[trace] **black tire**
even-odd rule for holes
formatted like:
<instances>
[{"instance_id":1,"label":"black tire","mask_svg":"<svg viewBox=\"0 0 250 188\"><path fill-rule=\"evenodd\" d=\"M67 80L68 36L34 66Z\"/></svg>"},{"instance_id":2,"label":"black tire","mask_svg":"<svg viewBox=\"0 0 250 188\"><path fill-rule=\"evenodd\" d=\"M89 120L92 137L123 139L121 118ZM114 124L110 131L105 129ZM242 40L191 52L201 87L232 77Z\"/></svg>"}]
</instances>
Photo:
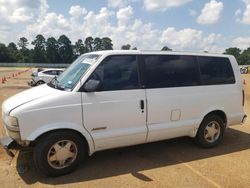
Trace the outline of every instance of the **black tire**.
<instances>
[{"instance_id":1,"label":"black tire","mask_svg":"<svg viewBox=\"0 0 250 188\"><path fill-rule=\"evenodd\" d=\"M41 173L47 176L53 176L51 177L60 176L66 174L76 169L79 164L84 160L87 155L87 149L86 144L81 136L71 131L56 131L48 134L44 136L37 141L35 146L33 155L35 166ZM50 164L49 159L49 152L51 152L51 149L56 143L66 141L64 140L74 143L77 149L76 155L74 158L73 162L69 164L69 166L64 167L60 169L55 168Z\"/></svg>"},{"instance_id":2,"label":"black tire","mask_svg":"<svg viewBox=\"0 0 250 188\"><path fill-rule=\"evenodd\" d=\"M216 146L220 143L223 138L224 133L225 129L225 124L222 119L222 118L217 115L212 114L205 117L200 125L200 126L196 135L195 140L196 144L204 148L210 148ZM218 131L220 129L219 133L215 134L214 139L213 141L212 137L205 138L208 133L207 128L212 125L210 124L214 124L215 128L216 126ZM210 139L212 140L209 140Z\"/></svg>"},{"instance_id":3,"label":"black tire","mask_svg":"<svg viewBox=\"0 0 250 188\"><path fill-rule=\"evenodd\" d=\"M41 80L36 83L37 86L45 83L45 82Z\"/></svg>"}]
</instances>

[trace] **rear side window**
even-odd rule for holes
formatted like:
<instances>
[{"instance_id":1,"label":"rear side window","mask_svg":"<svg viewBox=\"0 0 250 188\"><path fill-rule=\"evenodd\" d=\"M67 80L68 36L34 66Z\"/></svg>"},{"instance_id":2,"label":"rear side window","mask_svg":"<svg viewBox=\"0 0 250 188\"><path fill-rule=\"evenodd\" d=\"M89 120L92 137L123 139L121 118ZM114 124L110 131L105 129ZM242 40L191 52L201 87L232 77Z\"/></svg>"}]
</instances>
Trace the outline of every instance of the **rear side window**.
<instances>
[{"instance_id":1,"label":"rear side window","mask_svg":"<svg viewBox=\"0 0 250 188\"><path fill-rule=\"evenodd\" d=\"M46 71L42 72L45 74L52 75L57 75L57 71L56 70L52 70L50 71Z\"/></svg>"},{"instance_id":2,"label":"rear side window","mask_svg":"<svg viewBox=\"0 0 250 188\"><path fill-rule=\"evenodd\" d=\"M192 86L199 85L199 78L198 69L195 63L195 57L191 56L179 55L148 55L144 56L146 76L146 87L149 88L154 88L175 87L179 87Z\"/></svg>"},{"instance_id":3,"label":"rear side window","mask_svg":"<svg viewBox=\"0 0 250 188\"><path fill-rule=\"evenodd\" d=\"M120 90L139 89L138 69L137 64L137 59L135 55L117 55L113 56L110 56L105 59L97 68L92 74L90 78L91 79L99 80L100 82L100 86L99 91L105 91Z\"/></svg>"},{"instance_id":4,"label":"rear side window","mask_svg":"<svg viewBox=\"0 0 250 188\"><path fill-rule=\"evenodd\" d=\"M64 71L59 70L57 71L57 75L63 74L61 73Z\"/></svg>"},{"instance_id":5,"label":"rear side window","mask_svg":"<svg viewBox=\"0 0 250 188\"><path fill-rule=\"evenodd\" d=\"M201 84L204 85L208 85L227 84L231 84L235 83L235 79L232 67L230 62L228 58L218 57L206 57L198 56L197 59L199 64L201 77Z\"/></svg>"}]
</instances>

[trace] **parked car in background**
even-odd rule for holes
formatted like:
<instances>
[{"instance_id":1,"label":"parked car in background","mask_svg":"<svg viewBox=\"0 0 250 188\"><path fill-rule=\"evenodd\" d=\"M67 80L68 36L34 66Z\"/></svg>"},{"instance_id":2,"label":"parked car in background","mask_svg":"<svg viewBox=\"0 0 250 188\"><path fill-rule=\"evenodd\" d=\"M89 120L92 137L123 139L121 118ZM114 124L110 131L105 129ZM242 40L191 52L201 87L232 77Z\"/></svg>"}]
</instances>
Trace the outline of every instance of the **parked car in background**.
<instances>
[{"instance_id":1,"label":"parked car in background","mask_svg":"<svg viewBox=\"0 0 250 188\"><path fill-rule=\"evenodd\" d=\"M43 71L45 69L43 68L38 68L34 70L33 69L31 76L35 75L39 72Z\"/></svg>"},{"instance_id":2,"label":"parked car in background","mask_svg":"<svg viewBox=\"0 0 250 188\"><path fill-rule=\"evenodd\" d=\"M35 86L40 85L45 83L49 83L55 76L59 76L64 70L65 69L46 69L44 70L38 69L32 72L32 79L29 83L28 81L28 85Z\"/></svg>"},{"instance_id":3,"label":"parked car in background","mask_svg":"<svg viewBox=\"0 0 250 188\"><path fill-rule=\"evenodd\" d=\"M241 67L240 70L241 74L248 74L248 67Z\"/></svg>"}]
</instances>

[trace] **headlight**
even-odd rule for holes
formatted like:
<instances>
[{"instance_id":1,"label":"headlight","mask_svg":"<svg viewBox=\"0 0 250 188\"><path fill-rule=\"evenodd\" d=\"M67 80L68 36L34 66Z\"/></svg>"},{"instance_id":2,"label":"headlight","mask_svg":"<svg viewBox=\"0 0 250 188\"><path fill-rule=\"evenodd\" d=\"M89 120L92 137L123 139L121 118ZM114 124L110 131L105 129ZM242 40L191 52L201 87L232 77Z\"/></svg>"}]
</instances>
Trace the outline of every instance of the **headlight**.
<instances>
[{"instance_id":1,"label":"headlight","mask_svg":"<svg viewBox=\"0 0 250 188\"><path fill-rule=\"evenodd\" d=\"M14 126L18 127L18 121L16 117L8 116L7 115L5 120L7 120L5 122L7 125Z\"/></svg>"},{"instance_id":2,"label":"headlight","mask_svg":"<svg viewBox=\"0 0 250 188\"><path fill-rule=\"evenodd\" d=\"M7 116L4 116L4 123L6 124L6 128L12 131L19 131L19 127L17 118L15 117L9 116L5 115Z\"/></svg>"}]
</instances>

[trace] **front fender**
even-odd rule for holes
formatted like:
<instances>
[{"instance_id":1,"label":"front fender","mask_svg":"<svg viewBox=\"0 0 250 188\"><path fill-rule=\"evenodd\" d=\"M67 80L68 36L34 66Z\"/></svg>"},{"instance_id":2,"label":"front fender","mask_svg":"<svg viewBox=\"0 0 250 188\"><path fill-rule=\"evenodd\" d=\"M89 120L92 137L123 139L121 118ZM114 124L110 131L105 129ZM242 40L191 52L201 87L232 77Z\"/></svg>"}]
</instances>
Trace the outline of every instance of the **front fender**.
<instances>
[{"instance_id":1,"label":"front fender","mask_svg":"<svg viewBox=\"0 0 250 188\"><path fill-rule=\"evenodd\" d=\"M40 127L27 136L26 140L27 139L29 141L33 141L37 139L40 136L48 132L56 130L67 129L76 131L80 133L85 137L89 147L89 155L91 155L93 154L95 149L94 147L94 143L92 138L90 135L82 126L70 123L61 122L57 122L59 123L48 124L41 127Z\"/></svg>"}]
</instances>

